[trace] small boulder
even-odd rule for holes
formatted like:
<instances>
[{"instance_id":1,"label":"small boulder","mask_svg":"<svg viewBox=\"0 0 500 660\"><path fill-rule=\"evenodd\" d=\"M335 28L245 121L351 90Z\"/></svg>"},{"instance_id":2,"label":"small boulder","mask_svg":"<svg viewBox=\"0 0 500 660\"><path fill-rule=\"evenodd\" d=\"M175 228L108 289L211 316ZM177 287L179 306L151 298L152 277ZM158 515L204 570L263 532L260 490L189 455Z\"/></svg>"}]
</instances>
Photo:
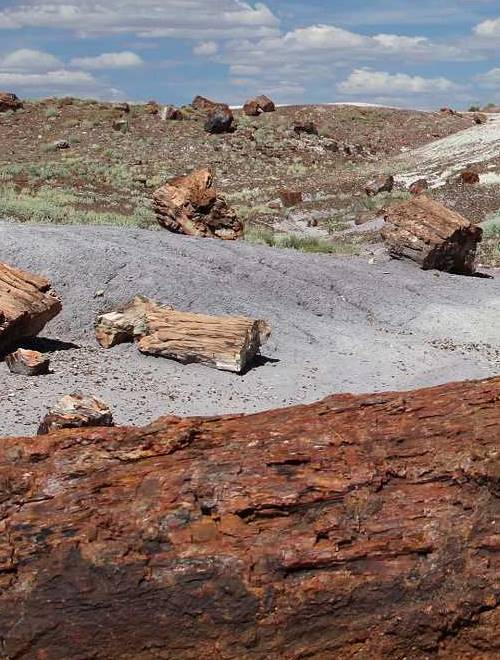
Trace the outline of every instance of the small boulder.
<instances>
[{"instance_id":1,"label":"small boulder","mask_svg":"<svg viewBox=\"0 0 500 660\"><path fill-rule=\"evenodd\" d=\"M228 108L230 107L227 104L213 101L205 97L197 95L193 100L191 104L192 108L196 110L205 112L214 110L221 107Z\"/></svg>"},{"instance_id":2,"label":"small boulder","mask_svg":"<svg viewBox=\"0 0 500 660\"><path fill-rule=\"evenodd\" d=\"M297 134L306 133L304 134L318 135L319 133L318 129L314 122L310 121L306 121L304 122L296 123L293 128L294 132Z\"/></svg>"},{"instance_id":3,"label":"small boulder","mask_svg":"<svg viewBox=\"0 0 500 660\"><path fill-rule=\"evenodd\" d=\"M174 106L167 106L162 109L160 116L161 120L164 121L170 120L177 121L185 119L182 111Z\"/></svg>"},{"instance_id":4,"label":"small boulder","mask_svg":"<svg viewBox=\"0 0 500 660\"><path fill-rule=\"evenodd\" d=\"M480 179L479 175L476 171L469 169L465 169L460 175L460 179L463 183L468 184L472 184L479 183Z\"/></svg>"},{"instance_id":5,"label":"small boulder","mask_svg":"<svg viewBox=\"0 0 500 660\"><path fill-rule=\"evenodd\" d=\"M255 99L246 101L243 107L243 112L245 115L255 117L260 115L262 111L258 103Z\"/></svg>"},{"instance_id":6,"label":"small boulder","mask_svg":"<svg viewBox=\"0 0 500 660\"><path fill-rule=\"evenodd\" d=\"M113 121L113 130L123 133L127 133L129 129L129 123L127 119L119 119L121 120L117 120Z\"/></svg>"},{"instance_id":7,"label":"small boulder","mask_svg":"<svg viewBox=\"0 0 500 660\"><path fill-rule=\"evenodd\" d=\"M473 119L475 123L475 124L480 125L487 123L488 119L487 115L483 113L477 112L473 114Z\"/></svg>"},{"instance_id":8,"label":"small boulder","mask_svg":"<svg viewBox=\"0 0 500 660\"><path fill-rule=\"evenodd\" d=\"M219 134L233 132L234 130L234 117L232 111L227 107L220 106L210 112L204 125L205 130L209 133L214 134Z\"/></svg>"},{"instance_id":9,"label":"small boulder","mask_svg":"<svg viewBox=\"0 0 500 660\"><path fill-rule=\"evenodd\" d=\"M145 108L145 109L148 114L154 115L159 114L160 110L160 106L155 100L151 100L146 103Z\"/></svg>"},{"instance_id":10,"label":"small boulder","mask_svg":"<svg viewBox=\"0 0 500 660\"><path fill-rule=\"evenodd\" d=\"M69 149L71 145L70 145L69 141L62 139L61 139L52 143L52 147L57 150L64 150Z\"/></svg>"},{"instance_id":11,"label":"small boulder","mask_svg":"<svg viewBox=\"0 0 500 660\"><path fill-rule=\"evenodd\" d=\"M14 111L23 108L23 103L14 93L0 92L0 112Z\"/></svg>"},{"instance_id":12,"label":"small boulder","mask_svg":"<svg viewBox=\"0 0 500 660\"><path fill-rule=\"evenodd\" d=\"M11 373L20 375L31 376L46 375L49 371L50 360L39 352L22 348L6 356L5 361Z\"/></svg>"},{"instance_id":13,"label":"small boulder","mask_svg":"<svg viewBox=\"0 0 500 660\"><path fill-rule=\"evenodd\" d=\"M275 103L268 97L264 95L260 95L254 99L262 111L266 113L270 112L274 112L276 109Z\"/></svg>"},{"instance_id":14,"label":"small boulder","mask_svg":"<svg viewBox=\"0 0 500 660\"><path fill-rule=\"evenodd\" d=\"M124 114L129 114L130 112L130 106L128 103L124 102L122 103L116 103L113 105L113 109Z\"/></svg>"},{"instance_id":15,"label":"small boulder","mask_svg":"<svg viewBox=\"0 0 500 660\"><path fill-rule=\"evenodd\" d=\"M295 206L303 201L303 197L302 192L298 191L294 191L285 189L279 192L279 196L282 202L285 207L291 207Z\"/></svg>"},{"instance_id":16,"label":"small boulder","mask_svg":"<svg viewBox=\"0 0 500 660\"><path fill-rule=\"evenodd\" d=\"M417 195L422 193L429 188L429 184L426 178L422 178L412 183L409 187L409 192L413 195Z\"/></svg>"},{"instance_id":17,"label":"small boulder","mask_svg":"<svg viewBox=\"0 0 500 660\"><path fill-rule=\"evenodd\" d=\"M391 175L388 176L382 175L369 182L365 187L365 193L369 196L375 196L383 192L392 192L394 185L394 177Z\"/></svg>"},{"instance_id":18,"label":"small boulder","mask_svg":"<svg viewBox=\"0 0 500 660\"><path fill-rule=\"evenodd\" d=\"M110 427L114 425L111 410L104 402L93 396L86 396L79 393L64 396L48 413L39 425L38 431L37 435L42 435L66 428L101 427Z\"/></svg>"}]
</instances>

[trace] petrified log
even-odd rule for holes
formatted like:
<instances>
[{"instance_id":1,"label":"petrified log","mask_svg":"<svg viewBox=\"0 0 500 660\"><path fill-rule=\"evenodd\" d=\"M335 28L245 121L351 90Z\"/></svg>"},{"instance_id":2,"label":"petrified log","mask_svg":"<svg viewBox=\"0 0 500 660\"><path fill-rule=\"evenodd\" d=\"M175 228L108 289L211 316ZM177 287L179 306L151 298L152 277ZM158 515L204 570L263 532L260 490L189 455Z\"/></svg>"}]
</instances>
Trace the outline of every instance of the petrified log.
<instances>
[{"instance_id":1,"label":"petrified log","mask_svg":"<svg viewBox=\"0 0 500 660\"><path fill-rule=\"evenodd\" d=\"M393 191L395 181L392 175L387 176L385 175L381 175L368 183L365 187L365 193L369 196L375 196L383 192L387 192L389 193Z\"/></svg>"},{"instance_id":2,"label":"petrified log","mask_svg":"<svg viewBox=\"0 0 500 660\"><path fill-rule=\"evenodd\" d=\"M453 384L409 393L332 396L317 404L247 416L206 419L165 418L144 429L123 428L62 431L33 440L8 438L0 443L2 490L0 509L0 633L3 657L60 659L229 659L306 658L422 660L429 657L492 660L499 657L499 567L498 502L495 498L500 430L500 377L488 381Z\"/></svg>"},{"instance_id":3,"label":"petrified log","mask_svg":"<svg viewBox=\"0 0 500 660\"><path fill-rule=\"evenodd\" d=\"M241 317L221 316L187 313L174 310L164 309L159 312L153 312L147 315L141 337L138 342L138 347L141 352L176 360L183 363L201 363L222 370L240 373L259 355L261 346L270 335L271 329L265 321Z\"/></svg>"},{"instance_id":4,"label":"petrified log","mask_svg":"<svg viewBox=\"0 0 500 660\"><path fill-rule=\"evenodd\" d=\"M474 225L458 213L421 194L404 203L390 206L385 213L385 224L381 231L382 237L387 241L391 255L397 258L406 257L416 261L424 270L435 269L461 274L473 274L477 244L482 239L482 229Z\"/></svg>"},{"instance_id":5,"label":"petrified log","mask_svg":"<svg viewBox=\"0 0 500 660\"><path fill-rule=\"evenodd\" d=\"M34 376L49 374L49 368L50 362L49 358L37 351L22 349L16 351L6 356L5 361L11 373L19 375Z\"/></svg>"},{"instance_id":6,"label":"petrified log","mask_svg":"<svg viewBox=\"0 0 500 660\"><path fill-rule=\"evenodd\" d=\"M86 396L80 393L76 393L71 395L67 395L61 398L59 402L49 411L40 424L38 430L38 435L44 435L62 429L92 427L108 427L113 426L113 419L111 411L106 403L93 396Z\"/></svg>"},{"instance_id":7,"label":"petrified log","mask_svg":"<svg viewBox=\"0 0 500 660\"><path fill-rule=\"evenodd\" d=\"M244 105L242 110L245 115L255 117L260 115L262 111L258 103L254 98L250 100L246 101Z\"/></svg>"},{"instance_id":8,"label":"petrified log","mask_svg":"<svg viewBox=\"0 0 500 660\"><path fill-rule=\"evenodd\" d=\"M15 94L11 93L4 92L0 92L0 112L13 111L23 108L23 103Z\"/></svg>"},{"instance_id":9,"label":"petrified log","mask_svg":"<svg viewBox=\"0 0 500 660\"><path fill-rule=\"evenodd\" d=\"M198 95L192 100L191 107L196 110L204 112L216 110L218 108L229 108L229 106L225 103L214 101L202 96Z\"/></svg>"},{"instance_id":10,"label":"petrified log","mask_svg":"<svg viewBox=\"0 0 500 660\"><path fill-rule=\"evenodd\" d=\"M148 316L154 312L160 312L171 308L160 304L143 296L138 295L125 304L117 308L99 316L96 321L95 328L96 337L99 344L104 348L108 349L118 344L131 342L143 335L145 331L145 324Z\"/></svg>"},{"instance_id":11,"label":"petrified log","mask_svg":"<svg viewBox=\"0 0 500 660\"><path fill-rule=\"evenodd\" d=\"M270 112L274 112L276 109L275 103L271 99L265 95L261 95L257 97L256 96L255 100L263 112L267 113Z\"/></svg>"},{"instance_id":12,"label":"petrified log","mask_svg":"<svg viewBox=\"0 0 500 660\"><path fill-rule=\"evenodd\" d=\"M57 315L62 309L61 301L52 290L50 282L46 279L0 262L0 355L5 353L9 347L23 338L36 336L43 328L45 324Z\"/></svg>"},{"instance_id":13,"label":"petrified log","mask_svg":"<svg viewBox=\"0 0 500 660\"><path fill-rule=\"evenodd\" d=\"M211 237L227 240L234 240L241 237L243 233L243 224L237 219L236 212L230 208L222 197L218 197L214 182L213 172L209 169L204 169L193 172L189 175L172 179L153 193L154 208L159 224L163 227L173 232L194 236Z\"/></svg>"},{"instance_id":14,"label":"petrified log","mask_svg":"<svg viewBox=\"0 0 500 660\"><path fill-rule=\"evenodd\" d=\"M204 125L204 128L208 133L215 134L229 133L234 131L234 117L230 107L219 107L211 111L210 111Z\"/></svg>"}]
</instances>

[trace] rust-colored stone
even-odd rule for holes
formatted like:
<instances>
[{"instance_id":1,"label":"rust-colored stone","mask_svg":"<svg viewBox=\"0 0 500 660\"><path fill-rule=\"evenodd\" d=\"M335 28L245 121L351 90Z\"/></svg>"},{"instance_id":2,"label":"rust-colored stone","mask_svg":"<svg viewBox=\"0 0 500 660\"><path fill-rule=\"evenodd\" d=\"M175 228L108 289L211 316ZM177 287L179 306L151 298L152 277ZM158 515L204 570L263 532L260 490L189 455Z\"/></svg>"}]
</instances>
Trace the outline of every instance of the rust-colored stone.
<instances>
[{"instance_id":1,"label":"rust-colored stone","mask_svg":"<svg viewBox=\"0 0 500 660\"><path fill-rule=\"evenodd\" d=\"M261 95L257 97L256 96L255 100L263 112L267 113L270 112L274 112L276 109L275 103L266 95Z\"/></svg>"},{"instance_id":2,"label":"rust-colored stone","mask_svg":"<svg viewBox=\"0 0 500 660\"><path fill-rule=\"evenodd\" d=\"M460 179L463 183L468 184L472 184L479 183L480 179L479 174L475 171L471 169L467 169L462 171L460 175Z\"/></svg>"},{"instance_id":3,"label":"rust-colored stone","mask_svg":"<svg viewBox=\"0 0 500 660\"><path fill-rule=\"evenodd\" d=\"M6 356L5 361L11 373L20 375L33 376L44 375L49 373L50 359L37 351L24 349L19 349L16 351Z\"/></svg>"},{"instance_id":4,"label":"rust-colored stone","mask_svg":"<svg viewBox=\"0 0 500 660\"><path fill-rule=\"evenodd\" d=\"M57 404L49 411L40 424L38 430L38 435L44 435L62 429L93 427L108 427L113 426L113 421L112 414L108 406L104 402L93 396L86 396L79 393L71 394L61 398Z\"/></svg>"},{"instance_id":5,"label":"rust-colored stone","mask_svg":"<svg viewBox=\"0 0 500 660\"><path fill-rule=\"evenodd\" d=\"M500 433L500 377L485 381L452 384L408 393L333 396L315 404L253 415L203 419L164 418L144 429L72 429L32 439L6 438L0 442L0 635L5 658L133 660L216 658L251 660L293 658L398 660L427 658L493 660L499 656L499 566L498 503L494 489L499 477L497 456Z\"/></svg>"},{"instance_id":6,"label":"rust-colored stone","mask_svg":"<svg viewBox=\"0 0 500 660\"><path fill-rule=\"evenodd\" d=\"M426 191L429 187L429 183L426 178L421 178L412 183L409 187L409 192L413 195L418 195Z\"/></svg>"},{"instance_id":7,"label":"rust-colored stone","mask_svg":"<svg viewBox=\"0 0 500 660\"><path fill-rule=\"evenodd\" d=\"M375 196L383 192L392 192L394 185L395 181L393 175L382 175L377 177L368 183L365 187L365 193L369 196Z\"/></svg>"},{"instance_id":8,"label":"rust-colored stone","mask_svg":"<svg viewBox=\"0 0 500 660\"><path fill-rule=\"evenodd\" d=\"M279 192L279 197L282 203L286 207L291 207L295 206L299 204L303 201L303 194L301 191L297 191L286 189L284 189Z\"/></svg>"},{"instance_id":9,"label":"rust-colored stone","mask_svg":"<svg viewBox=\"0 0 500 660\"><path fill-rule=\"evenodd\" d=\"M0 92L0 112L13 111L23 108L23 103L15 94L11 93L4 92Z\"/></svg>"},{"instance_id":10,"label":"rust-colored stone","mask_svg":"<svg viewBox=\"0 0 500 660\"><path fill-rule=\"evenodd\" d=\"M260 115L262 111L258 103L255 99L251 99L246 102L243 107L243 112L245 115L255 117Z\"/></svg>"}]
</instances>

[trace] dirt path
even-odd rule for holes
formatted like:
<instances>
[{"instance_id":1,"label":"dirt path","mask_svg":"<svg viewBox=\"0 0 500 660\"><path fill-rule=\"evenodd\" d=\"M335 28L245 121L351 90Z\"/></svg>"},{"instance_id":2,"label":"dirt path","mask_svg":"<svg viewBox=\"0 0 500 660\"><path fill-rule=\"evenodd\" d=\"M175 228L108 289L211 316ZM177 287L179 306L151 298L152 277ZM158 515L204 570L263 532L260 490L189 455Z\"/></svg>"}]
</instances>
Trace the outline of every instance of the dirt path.
<instances>
[{"instance_id":1,"label":"dirt path","mask_svg":"<svg viewBox=\"0 0 500 660\"><path fill-rule=\"evenodd\" d=\"M411 151L407 153L396 161L402 165L403 172L396 177L396 181L407 186L417 179L424 177L428 179L432 187L442 187L452 175L464 169L467 165L486 162L500 155L500 114L489 114L487 123L464 130Z\"/></svg>"},{"instance_id":2,"label":"dirt path","mask_svg":"<svg viewBox=\"0 0 500 660\"><path fill-rule=\"evenodd\" d=\"M33 433L43 412L63 394L77 390L94 393L112 404L117 422L144 424L163 414L209 414L236 411L253 411L315 400L333 392L354 392L411 388L462 379L493 375L500 373L500 278L489 280L423 272L406 263L389 261L370 265L366 259L302 254L294 251L187 238L159 232L76 226L37 226L0 224L0 259L48 275L64 299L64 312L46 328L41 348L52 351L53 375L32 379L11 375L1 363L0 435ZM132 345L105 351L97 347L92 328L96 313L137 293L148 295L184 310L252 315L270 320L275 333L263 353L270 360L242 376L140 355ZM74 343L80 348L62 345L56 341Z\"/></svg>"}]
</instances>

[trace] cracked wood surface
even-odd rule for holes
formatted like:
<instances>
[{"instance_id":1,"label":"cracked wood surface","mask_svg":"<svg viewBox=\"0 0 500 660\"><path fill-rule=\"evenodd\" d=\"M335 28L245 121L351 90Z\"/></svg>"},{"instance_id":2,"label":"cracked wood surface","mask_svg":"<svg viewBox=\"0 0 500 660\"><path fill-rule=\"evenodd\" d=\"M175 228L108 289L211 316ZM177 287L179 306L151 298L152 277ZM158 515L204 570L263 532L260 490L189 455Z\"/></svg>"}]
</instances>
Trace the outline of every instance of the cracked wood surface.
<instances>
[{"instance_id":1,"label":"cracked wood surface","mask_svg":"<svg viewBox=\"0 0 500 660\"><path fill-rule=\"evenodd\" d=\"M493 659L500 654L499 611L498 453L500 433L500 377L485 381L452 384L414 392L332 396L316 404L254 415L201 419L164 418L144 429L124 428L62 431L38 438L6 438L0 442L0 652L4 658L142 658L294 659L299 658L438 658Z\"/></svg>"}]
</instances>

